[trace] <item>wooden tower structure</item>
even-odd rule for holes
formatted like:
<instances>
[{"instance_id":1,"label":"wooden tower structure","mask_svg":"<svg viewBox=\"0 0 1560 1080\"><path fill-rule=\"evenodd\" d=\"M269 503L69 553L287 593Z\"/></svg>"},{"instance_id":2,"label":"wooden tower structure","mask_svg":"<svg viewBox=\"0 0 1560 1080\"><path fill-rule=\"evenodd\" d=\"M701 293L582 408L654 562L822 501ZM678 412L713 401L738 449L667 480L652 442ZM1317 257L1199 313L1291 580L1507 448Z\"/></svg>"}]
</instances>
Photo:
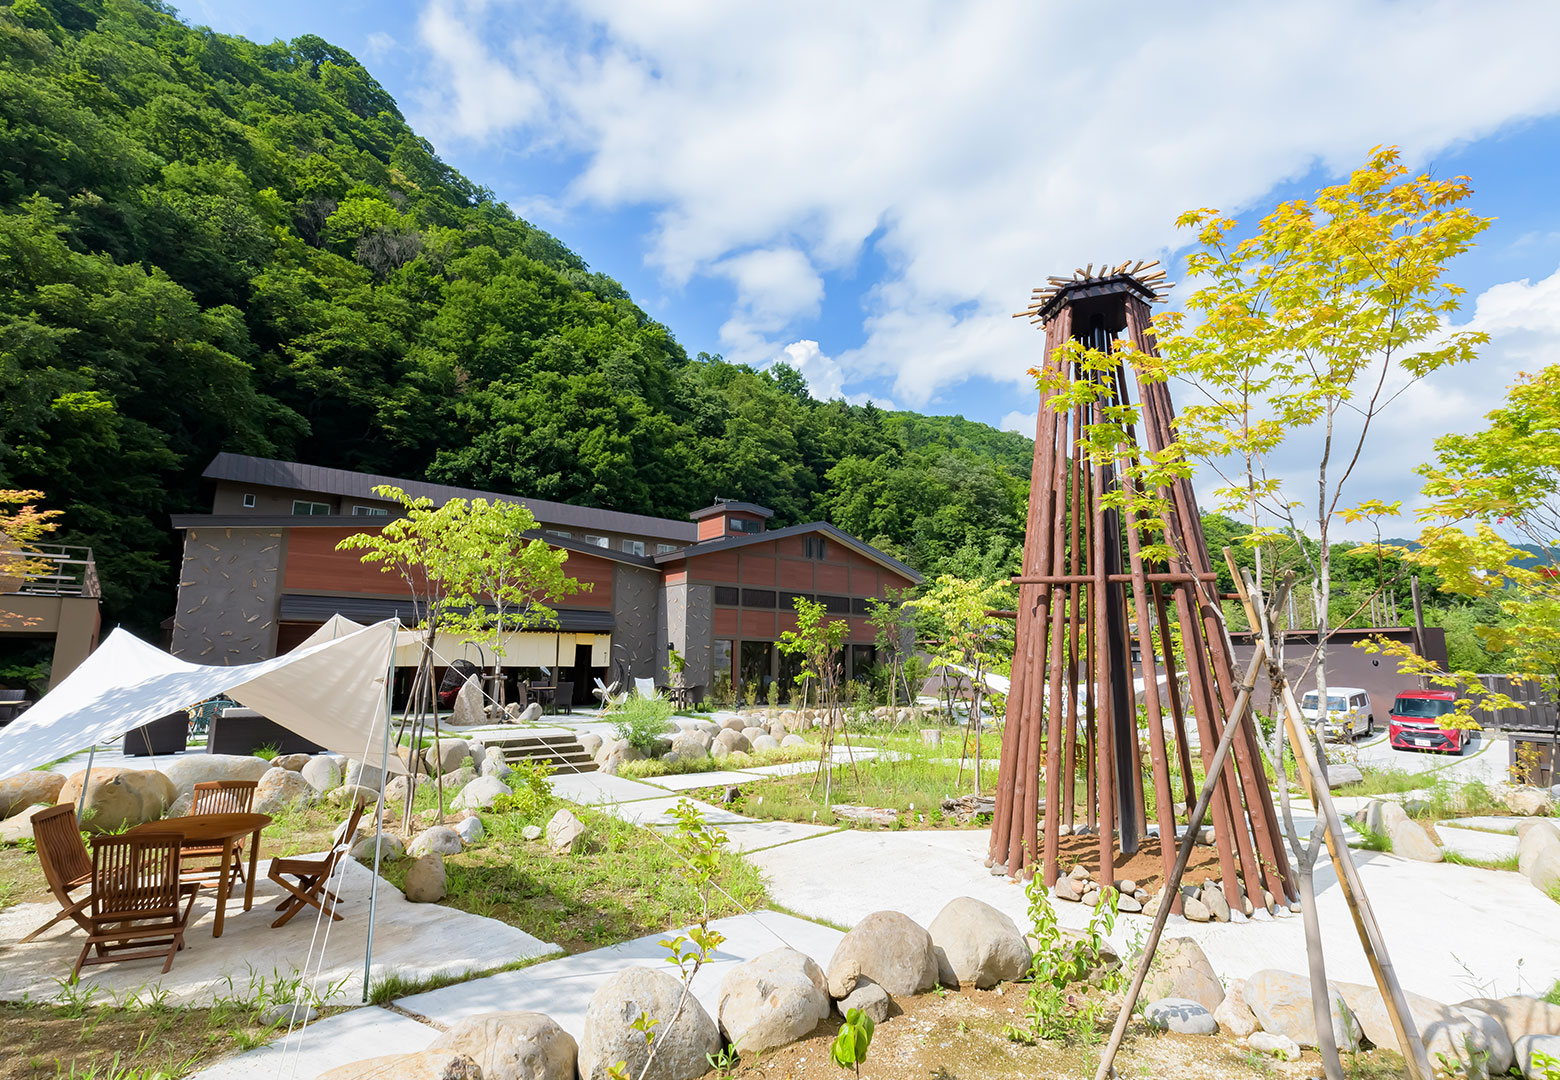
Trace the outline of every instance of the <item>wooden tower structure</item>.
<instances>
[{"instance_id":1,"label":"wooden tower structure","mask_svg":"<svg viewBox=\"0 0 1560 1080\"><path fill-rule=\"evenodd\" d=\"M1206 771L1238 694L1237 679L1222 621L1214 573L1191 484L1182 478L1157 492L1167 505L1163 542L1178 555L1167 565L1150 563L1143 550L1158 539L1140 525L1131 503L1133 478L1124 461L1092 462L1076 445L1112 405L1140 402L1141 432L1128 427L1129 442L1154 453L1172 441L1173 408L1165 382L1140 379L1123 363L1085 373L1063 346L1072 338L1102 353L1118 352L1124 340L1141 353L1157 355L1149 329L1150 306L1167 286L1154 263L1079 269L1071 278L1051 278L1021 315L1045 329L1043 374L1096 381L1094 405L1056 408L1041 393L1017 614L1017 634L989 859L1016 878L1041 873L1047 886L1057 881L1060 835L1083 832L1097 836L1101 882L1112 881L1116 857L1157 845L1168 882L1176 859L1175 845L1150 837L1149 823L1157 824L1159 837L1175 837L1175 802L1188 808L1200 794L1192 756L1198 753ZM1248 720L1234 738L1232 759L1218 778L1210 809L1222 888L1235 911L1249 895L1254 907L1292 901L1297 895L1263 768L1256 734ZM1146 713L1146 729L1138 726L1138 695ZM1180 896L1165 898L1179 912Z\"/></svg>"}]
</instances>

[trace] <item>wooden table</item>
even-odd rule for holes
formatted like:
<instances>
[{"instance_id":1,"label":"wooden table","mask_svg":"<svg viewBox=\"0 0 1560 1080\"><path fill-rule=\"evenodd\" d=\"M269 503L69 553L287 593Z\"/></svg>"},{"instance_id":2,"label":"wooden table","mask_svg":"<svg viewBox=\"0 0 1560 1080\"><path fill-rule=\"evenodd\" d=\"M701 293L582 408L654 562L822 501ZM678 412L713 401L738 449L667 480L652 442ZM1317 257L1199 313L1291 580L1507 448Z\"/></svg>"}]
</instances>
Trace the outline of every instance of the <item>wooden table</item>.
<instances>
[{"instance_id":1,"label":"wooden table","mask_svg":"<svg viewBox=\"0 0 1560 1080\"><path fill-rule=\"evenodd\" d=\"M269 815L253 813L226 813L194 815L170 818L139 825L127 831L128 836L175 833L187 843L222 844L222 856L212 937L221 937L224 927L225 907L231 891L232 868L235 844L246 834L250 835L248 873L245 884L244 911L252 907L261 831L273 821Z\"/></svg>"}]
</instances>

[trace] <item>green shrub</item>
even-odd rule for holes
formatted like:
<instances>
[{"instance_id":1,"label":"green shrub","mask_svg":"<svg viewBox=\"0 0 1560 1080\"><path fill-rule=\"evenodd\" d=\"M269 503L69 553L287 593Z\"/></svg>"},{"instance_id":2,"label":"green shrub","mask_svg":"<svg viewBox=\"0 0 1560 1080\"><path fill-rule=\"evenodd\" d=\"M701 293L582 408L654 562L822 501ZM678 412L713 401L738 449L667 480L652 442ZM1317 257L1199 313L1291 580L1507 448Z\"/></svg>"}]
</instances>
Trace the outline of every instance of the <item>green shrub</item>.
<instances>
[{"instance_id":1,"label":"green shrub","mask_svg":"<svg viewBox=\"0 0 1560 1080\"><path fill-rule=\"evenodd\" d=\"M494 803L494 811L501 813L517 813L528 818L537 816L550 805L553 797L552 782L553 766L550 762L536 758L526 757L511 765L512 774L508 780L513 794L499 797Z\"/></svg>"},{"instance_id":2,"label":"green shrub","mask_svg":"<svg viewBox=\"0 0 1560 1080\"><path fill-rule=\"evenodd\" d=\"M659 698L645 698L635 695L628 700L621 711L614 716L614 728L619 739L625 740L636 750L648 757L657 749L660 735L668 730L673 707L669 701Z\"/></svg>"}]
</instances>

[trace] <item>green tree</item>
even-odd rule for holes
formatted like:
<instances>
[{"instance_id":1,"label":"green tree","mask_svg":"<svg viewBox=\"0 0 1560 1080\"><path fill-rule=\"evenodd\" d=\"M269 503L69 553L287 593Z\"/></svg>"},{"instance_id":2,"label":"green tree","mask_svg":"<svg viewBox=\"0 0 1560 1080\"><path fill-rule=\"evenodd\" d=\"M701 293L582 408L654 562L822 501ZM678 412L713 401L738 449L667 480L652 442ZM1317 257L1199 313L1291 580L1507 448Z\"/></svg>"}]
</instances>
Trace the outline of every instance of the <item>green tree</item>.
<instances>
[{"instance_id":1,"label":"green tree","mask_svg":"<svg viewBox=\"0 0 1560 1080\"><path fill-rule=\"evenodd\" d=\"M832 798L833 750L835 734L844 730L845 721L841 706L841 689L843 670L839 656L850 626L845 620L825 620L826 606L799 596L792 599L798 628L782 632L778 647L782 653L798 656L800 663L799 677L817 684L822 712L819 771L824 779L824 804L828 805Z\"/></svg>"},{"instance_id":2,"label":"green tree","mask_svg":"<svg viewBox=\"0 0 1560 1080\"><path fill-rule=\"evenodd\" d=\"M963 678L970 684L969 726L965 734L974 733L974 782L977 795L981 789L981 730L983 726L982 700L990 693L994 698L993 713L1002 707L1002 697L986 688L986 675L1011 672L1014 623L987 613L994 609L1004 609L1014 603L1013 586L1006 581L965 580L942 574L913 602L918 612L933 629L926 643L931 648L933 668L940 665L948 691L950 721L954 720L952 704L953 688ZM961 749L961 780L964 755Z\"/></svg>"}]
</instances>

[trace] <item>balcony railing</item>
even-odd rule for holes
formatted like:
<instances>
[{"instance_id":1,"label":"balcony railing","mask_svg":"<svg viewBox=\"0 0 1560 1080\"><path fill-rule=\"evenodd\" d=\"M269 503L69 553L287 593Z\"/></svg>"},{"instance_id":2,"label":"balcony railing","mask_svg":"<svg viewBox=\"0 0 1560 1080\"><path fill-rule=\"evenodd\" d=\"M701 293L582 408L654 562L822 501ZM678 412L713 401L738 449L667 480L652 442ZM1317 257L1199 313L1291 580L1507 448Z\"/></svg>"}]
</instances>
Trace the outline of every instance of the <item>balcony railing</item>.
<instances>
[{"instance_id":1,"label":"balcony railing","mask_svg":"<svg viewBox=\"0 0 1560 1080\"><path fill-rule=\"evenodd\" d=\"M44 596L101 597L100 585L92 549L85 546L40 545L29 551L0 548L0 593ZM25 567L29 570L25 575L17 574L16 569Z\"/></svg>"}]
</instances>

